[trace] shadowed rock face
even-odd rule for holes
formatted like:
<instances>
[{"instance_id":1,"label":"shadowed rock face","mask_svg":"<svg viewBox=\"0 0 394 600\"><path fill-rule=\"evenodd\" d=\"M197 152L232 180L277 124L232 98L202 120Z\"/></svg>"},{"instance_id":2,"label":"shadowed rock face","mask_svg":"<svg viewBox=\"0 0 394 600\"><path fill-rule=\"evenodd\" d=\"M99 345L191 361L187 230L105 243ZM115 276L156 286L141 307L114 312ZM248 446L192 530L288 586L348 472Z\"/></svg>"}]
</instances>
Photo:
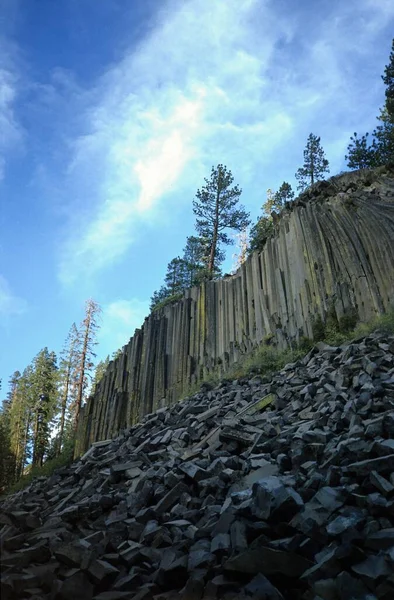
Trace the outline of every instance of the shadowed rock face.
<instances>
[{"instance_id":1,"label":"shadowed rock face","mask_svg":"<svg viewBox=\"0 0 394 600\"><path fill-rule=\"evenodd\" d=\"M123 428L137 422L142 416L179 399L189 385L200 381L215 368L223 373L243 354L251 350L267 336L273 335L281 348L302 336L312 337L312 324L319 314L324 321L328 311L334 309L338 319L349 311L356 312L362 322L386 310L394 297L394 167L385 167L372 171L361 171L345 174L317 184L286 207L276 225L276 236L267 241L264 251L252 255L234 276L207 283L186 291L182 300L149 316L123 349L121 356L110 364L94 396L90 398L81 415L78 437L77 453L86 450L92 442L114 436Z\"/></svg>"}]
</instances>

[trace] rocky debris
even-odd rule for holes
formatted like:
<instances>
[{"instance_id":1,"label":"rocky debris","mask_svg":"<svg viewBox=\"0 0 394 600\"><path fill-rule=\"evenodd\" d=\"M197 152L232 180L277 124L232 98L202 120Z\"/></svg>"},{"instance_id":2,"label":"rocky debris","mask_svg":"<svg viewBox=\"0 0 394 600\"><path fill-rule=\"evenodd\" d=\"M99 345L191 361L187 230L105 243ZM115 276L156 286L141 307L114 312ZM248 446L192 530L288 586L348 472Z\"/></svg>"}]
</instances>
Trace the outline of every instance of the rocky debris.
<instances>
[{"instance_id":1,"label":"rocky debris","mask_svg":"<svg viewBox=\"0 0 394 600\"><path fill-rule=\"evenodd\" d=\"M287 366L269 381L260 377L224 382L214 389L205 389L183 402L150 415L115 439L95 443L79 460L48 478L37 478L28 488L1 501L1 599L94 600L164 600L175 598L186 600L249 598L272 600L392 600L394 589L394 337L378 332L340 348L319 344L303 359Z\"/></svg>"}]
</instances>

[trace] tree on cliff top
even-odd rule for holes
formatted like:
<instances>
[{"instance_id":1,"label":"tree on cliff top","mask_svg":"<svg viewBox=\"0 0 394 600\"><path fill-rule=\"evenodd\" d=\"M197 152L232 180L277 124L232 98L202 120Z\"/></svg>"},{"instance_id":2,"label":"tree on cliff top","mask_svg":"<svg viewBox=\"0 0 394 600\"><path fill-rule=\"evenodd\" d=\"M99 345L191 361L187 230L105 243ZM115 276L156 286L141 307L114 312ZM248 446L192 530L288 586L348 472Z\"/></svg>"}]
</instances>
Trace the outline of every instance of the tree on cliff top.
<instances>
[{"instance_id":1,"label":"tree on cliff top","mask_svg":"<svg viewBox=\"0 0 394 600\"><path fill-rule=\"evenodd\" d=\"M156 290L153 294L150 300L150 311L153 311L160 304L167 299L170 295L170 294L166 286L162 285L159 290Z\"/></svg>"},{"instance_id":2,"label":"tree on cliff top","mask_svg":"<svg viewBox=\"0 0 394 600\"><path fill-rule=\"evenodd\" d=\"M267 240L274 233L274 226L272 214L273 211L281 211L286 202L293 200L295 195L290 184L284 181L277 192L274 192L270 189L267 190L267 200L262 206L262 214L257 220L256 224L251 228L249 242L249 252L258 251L262 250Z\"/></svg>"},{"instance_id":3,"label":"tree on cliff top","mask_svg":"<svg viewBox=\"0 0 394 600\"><path fill-rule=\"evenodd\" d=\"M92 388L93 392L95 392L97 386L105 374L107 368L111 360L110 356L108 354L107 357L103 360L99 361L96 366L95 369L92 381ZM114 359L115 357L116 352L112 354ZM121 354L121 350L117 351Z\"/></svg>"},{"instance_id":4,"label":"tree on cliff top","mask_svg":"<svg viewBox=\"0 0 394 600\"><path fill-rule=\"evenodd\" d=\"M320 142L320 138L311 133L308 137L306 146L304 150L304 165L298 169L295 176L299 183L298 189L302 191L319 180L323 179L325 173L329 173L329 163L325 156L325 154Z\"/></svg>"},{"instance_id":5,"label":"tree on cliff top","mask_svg":"<svg viewBox=\"0 0 394 600\"><path fill-rule=\"evenodd\" d=\"M356 133L352 136L347 149L348 153L345 157L349 168L353 169L372 168L382 165L394 160L394 38L388 64L386 65L382 79L386 86L385 95L385 105L380 111L378 118L380 123L372 133L370 140L368 140L369 133L364 134L359 138Z\"/></svg>"},{"instance_id":6,"label":"tree on cliff top","mask_svg":"<svg viewBox=\"0 0 394 600\"><path fill-rule=\"evenodd\" d=\"M356 131L351 138L347 149L348 153L345 157L347 164L350 169L359 169L372 168L377 165L376 141L374 139L370 145L368 138L370 133L367 133L359 137Z\"/></svg>"},{"instance_id":7,"label":"tree on cliff top","mask_svg":"<svg viewBox=\"0 0 394 600\"><path fill-rule=\"evenodd\" d=\"M183 259L185 263L187 284L187 287L191 287L194 285L198 284L201 279L204 278L205 270L206 245L203 239L197 236L188 236L184 250Z\"/></svg>"},{"instance_id":8,"label":"tree on cliff top","mask_svg":"<svg viewBox=\"0 0 394 600\"><path fill-rule=\"evenodd\" d=\"M386 86L385 95L386 98L385 107L388 116L393 123L394 121L394 40L393 38L391 52L389 58L389 64L385 66L384 74L382 77L383 81Z\"/></svg>"},{"instance_id":9,"label":"tree on cliff top","mask_svg":"<svg viewBox=\"0 0 394 600\"><path fill-rule=\"evenodd\" d=\"M186 264L184 260L180 257L176 257L170 261L167 267L167 272L165 278L165 283L169 292L169 295L173 295L181 293L187 286L188 280L187 275Z\"/></svg>"},{"instance_id":10,"label":"tree on cliff top","mask_svg":"<svg viewBox=\"0 0 394 600\"><path fill-rule=\"evenodd\" d=\"M207 265L208 277L212 278L219 262L218 255L221 244L232 245L233 241L224 230L229 229L241 231L248 226L250 222L249 215L242 206L238 205L239 199L242 191L237 185L232 186L234 179L232 173L224 165L220 164L216 167L212 167L210 179L205 178L205 185L197 191L196 198L193 202L193 212L197 216L196 229L201 238L207 240L209 252L207 254Z\"/></svg>"}]
</instances>

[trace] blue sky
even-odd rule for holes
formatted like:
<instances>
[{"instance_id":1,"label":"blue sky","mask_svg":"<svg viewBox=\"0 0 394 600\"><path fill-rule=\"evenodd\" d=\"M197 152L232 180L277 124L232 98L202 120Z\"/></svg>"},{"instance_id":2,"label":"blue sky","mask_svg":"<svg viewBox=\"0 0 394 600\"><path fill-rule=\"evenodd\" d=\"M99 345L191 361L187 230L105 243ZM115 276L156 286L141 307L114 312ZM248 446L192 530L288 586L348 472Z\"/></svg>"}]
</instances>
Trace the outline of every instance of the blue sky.
<instances>
[{"instance_id":1,"label":"blue sky","mask_svg":"<svg viewBox=\"0 0 394 600\"><path fill-rule=\"evenodd\" d=\"M277 189L284 179L294 184L294 174L302 162L302 152L309 132L320 135L333 175L346 168L344 157L351 133L372 130L385 94L381 76L387 63L394 34L394 3L390 0L322 0L318 1L266 0L0 0L0 374L4 387L13 370L22 370L43 346L59 351L73 321L81 322L85 298L92 297L103 307L98 353L101 358L126 343L148 312L150 295L161 285L169 260L181 253L187 236L193 234L192 199L213 165L225 163L243 190L242 201L255 221L269 188ZM231 268L231 247L226 268Z\"/></svg>"}]
</instances>

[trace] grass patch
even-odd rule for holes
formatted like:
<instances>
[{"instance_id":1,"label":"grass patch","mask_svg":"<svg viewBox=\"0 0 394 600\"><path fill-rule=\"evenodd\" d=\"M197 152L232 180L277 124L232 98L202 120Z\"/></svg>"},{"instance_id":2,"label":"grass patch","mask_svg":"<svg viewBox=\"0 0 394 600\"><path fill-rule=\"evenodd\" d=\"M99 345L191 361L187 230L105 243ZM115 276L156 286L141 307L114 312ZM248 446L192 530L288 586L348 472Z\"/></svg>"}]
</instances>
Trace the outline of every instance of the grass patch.
<instances>
[{"instance_id":1,"label":"grass patch","mask_svg":"<svg viewBox=\"0 0 394 600\"><path fill-rule=\"evenodd\" d=\"M214 388L222 381L231 381L239 379L248 378L257 375L263 376L268 378L274 373L282 369L287 364L294 362L302 358L310 349L314 345L310 339L308 345L305 341L302 346L292 349L279 350L274 346L268 346L264 343L258 347L251 353L243 357L223 373L218 371L213 372L202 381L191 386L187 390L183 395L183 400L195 394L205 387Z\"/></svg>"},{"instance_id":2,"label":"grass patch","mask_svg":"<svg viewBox=\"0 0 394 600\"><path fill-rule=\"evenodd\" d=\"M353 331L353 337L357 338L369 335L376 330L382 331L388 334L394 334L394 309L393 309L382 315L376 317L368 323L359 323Z\"/></svg>"},{"instance_id":3,"label":"grass patch","mask_svg":"<svg viewBox=\"0 0 394 600\"><path fill-rule=\"evenodd\" d=\"M73 440L66 443L64 449L59 456L48 460L40 467L27 467L23 476L15 483L5 490L5 495L16 493L29 485L35 478L43 476L48 477L52 475L59 468L70 465L73 461L74 442Z\"/></svg>"}]
</instances>

